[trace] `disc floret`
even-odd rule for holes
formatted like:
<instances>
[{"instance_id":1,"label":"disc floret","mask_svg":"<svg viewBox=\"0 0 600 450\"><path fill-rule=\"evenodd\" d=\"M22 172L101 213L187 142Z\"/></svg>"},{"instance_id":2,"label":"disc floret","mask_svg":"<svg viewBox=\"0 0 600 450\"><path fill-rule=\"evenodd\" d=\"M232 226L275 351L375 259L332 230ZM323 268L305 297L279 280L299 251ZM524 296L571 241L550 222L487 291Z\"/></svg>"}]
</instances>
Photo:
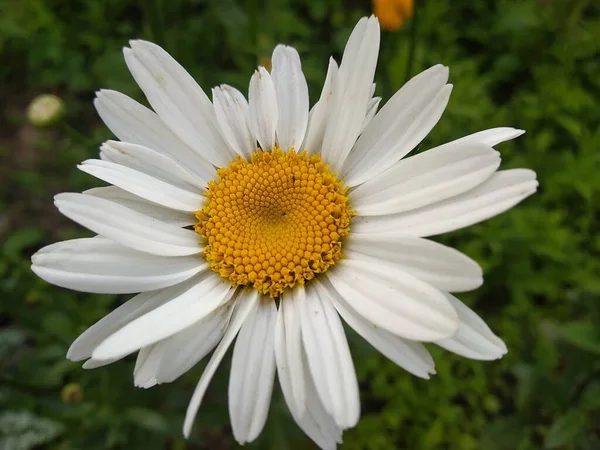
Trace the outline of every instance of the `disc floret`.
<instances>
[{"instance_id":1,"label":"disc floret","mask_svg":"<svg viewBox=\"0 0 600 450\"><path fill-rule=\"evenodd\" d=\"M305 282L326 271L343 257L342 241L350 232L350 221L353 215L348 199L348 190L318 155L308 155L306 151L298 153L293 150L285 152L276 147L272 152L255 151L249 161L239 158L217 171L217 179L208 183L204 208L196 212L197 223L194 229L207 240L204 254L212 270L230 281L233 286L251 285L262 293L277 298L286 289Z\"/></svg>"}]
</instances>

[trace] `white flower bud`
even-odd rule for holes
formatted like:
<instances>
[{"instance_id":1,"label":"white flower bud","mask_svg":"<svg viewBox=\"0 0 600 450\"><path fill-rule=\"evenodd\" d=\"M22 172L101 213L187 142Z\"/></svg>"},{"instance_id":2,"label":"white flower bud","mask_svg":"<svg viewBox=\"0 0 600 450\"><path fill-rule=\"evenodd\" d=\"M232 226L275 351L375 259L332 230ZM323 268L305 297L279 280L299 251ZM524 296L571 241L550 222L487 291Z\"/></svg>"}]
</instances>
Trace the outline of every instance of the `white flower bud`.
<instances>
[{"instance_id":1,"label":"white flower bud","mask_svg":"<svg viewBox=\"0 0 600 450\"><path fill-rule=\"evenodd\" d=\"M27 117L30 123L38 127L43 127L52 125L59 121L63 116L65 111L64 102L58 96L51 94L43 94L33 99L27 110Z\"/></svg>"}]
</instances>

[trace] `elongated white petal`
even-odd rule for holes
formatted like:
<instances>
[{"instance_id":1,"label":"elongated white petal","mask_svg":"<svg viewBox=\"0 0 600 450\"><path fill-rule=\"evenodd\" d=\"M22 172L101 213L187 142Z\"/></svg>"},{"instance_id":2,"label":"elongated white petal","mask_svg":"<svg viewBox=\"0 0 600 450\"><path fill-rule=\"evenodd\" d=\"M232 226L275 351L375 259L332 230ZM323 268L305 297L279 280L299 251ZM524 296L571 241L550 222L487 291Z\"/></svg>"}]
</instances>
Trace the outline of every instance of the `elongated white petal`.
<instances>
[{"instance_id":1,"label":"elongated white petal","mask_svg":"<svg viewBox=\"0 0 600 450\"><path fill-rule=\"evenodd\" d=\"M134 250L104 238L97 237L71 240L56 243L43 248L32 256L32 270L41 278L55 285L84 292L121 294L151 291L179 283L206 269L208 265L201 259L195 256L171 257L156 256Z\"/></svg>"},{"instance_id":2,"label":"elongated white petal","mask_svg":"<svg viewBox=\"0 0 600 450\"><path fill-rule=\"evenodd\" d=\"M394 95L375 116L356 143L345 163L343 177L347 185L356 186L383 172L406 155L423 140L439 120L448 102L452 86L445 84L448 78L448 69L443 66L434 66L411 80Z\"/></svg>"},{"instance_id":3,"label":"elongated white petal","mask_svg":"<svg viewBox=\"0 0 600 450\"><path fill-rule=\"evenodd\" d=\"M301 429L323 450L335 450L337 447L336 443L341 443L341 439L342 431L336 424L332 416L327 413L320 400L310 374L306 361L301 361L301 377L306 383L303 389L306 393L302 412L298 412L293 396L289 372L278 372L278 376L282 391L287 404L294 419ZM304 358L303 354L298 357Z\"/></svg>"},{"instance_id":4,"label":"elongated white petal","mask_svg":"<svg viewBox=\"0 0 600 450\"><path fill-rule=\"evenodd\" d=\"M181 211L192 212L200 209L204 199L198 192L192 192L133 169L110 161L92 160L85 161L78 166L79 169L102 180L119 187L135 195L165 207Z\"/></svg>"},{"instance_id":5,"label":"elongated white petal","mask_svg":"<svg viewBox=\"0 0 600 450\"><path fill-rule=\"evenodd\" d=\"M250 130L249 125L250 115L248 103L244 96L236 89L230 86L224 84L212 90L214 106L216 117L220 127L223 138L227 143L236 153L249 160L252 154L256 149L256 140Z\"/></svg>"},{"instance_id":6,"label":"elongated white petal","mask_svg":"<svg viewBox=\"0 0 600 450\"><path fill-rule=\"evenodd\" d=\"M138 353L134 370L134 386L147 389L156 385L157 381L155 375L162 362L162 358L164 354L161 348L157 350L154 345L142 348Z\"/></svg>"},{"instance_id":7,"label":"elongated white petal","mask_svg":"<svg viewBox=\"0 0 600 450\"><path fill-rule=\"evenodd\" d=\"M517 129L509 127L499 127L474 133L451 142L448 144L453 144L480 143L493 147L500 143L514 139L525 133L525 130Z\"/></svg>"},{"instance_id":8,"label":"elongated white petal","mask_svg":"<svg viewBox=\"0 0 600 450\"><path fill-rule=\"evenodd\" d=\"M327 279L314 280L314 282L321 298L328 298L334 305L341 317L360 335L368 342L385 356L404 369L421 378L429 379L431 374L435 374L434 361L422 343L404 339L378 327L373 323L360 315L343 299L339 295Z\"/></svg>"},{"instance_id":9,"label":"elongated white petal","mask_svg":"<svg viewBox=\"0 0 600 450\"><path fill-rule=\"evenodd\" d=\"M275 336L274 329L277 316L277 309L273 300L268 299L261 302L248 316L241 328L234 347L230 375L228 396L231 425L235 439L242 445L247 442L253 441L261 432L266 421L272 392L275 372L274 340Z\"/></svg>"},{"instance_id":10,"label":"elongated white petal","mask_svg":"<svg viewBox=\"0 0 600 450\"><path fill-rule=\"evenodd\" d=\"M309 103L307 82L302 71L300 57L294 48L282 45L278 45L275 49L272 56L272 68L271 75L275 89L277 102L278 116L276 135L278 146L285 151L291 148L299 151L304 138L308 121Z\"/></svg>"},{"instance_id":11,"label":"elongated white petal","mask_svg":"<svg viewBox=\"0 0 600 450\"><path fill-rule=\"evenodd\" d=\"M535 172L527 169L514 169L497 172L477 187L460 195L407 212L385 216L367 217L355 217L352 230L356 233L376 233L424 236L431 236L463 228L493 217L511 208L536 191L538 185Z\"/></svg>"},{"instance_id":12,"label":"elongated white petal","mask_svg":"<svg viewBox=\"0 0 600 450\"><path fill-rule=\"evenodd\" d=\"M334 419L338 427L345 429L355 426L360 416L360 404L357 379L343 327L335 308L328 297L321 297L312 284L305 289L300 286L294 288L301 294L298 299L301 313L302 338L311 375L321 402L326 410Z\"/></svg>"},{"instance_id":13,"label":"elongated white petal","mask_svg":"<svg viewBox=\"0 0 600 450\"><path fill-rule=\"evenodd\" d=\"M373 16L360 20L351 35L345 49L333 94L332 105L323 140L322 149L322 156L332 167L334 171L339 173L345 160L362 130L362 125L368 110L368 105L371 98L370 94L379 51L380 33L378 20Z\"/></svg>"},{"instance_id":14,"label":"elongated white petal","mask_svg":"<svg viewBox=\"0 0 600 450\"><path fill-rule=\"evenodd\" d=\"M228 284L224 283L213 273L207 272L199 276L196 284L192 286L169 302L155 309L132 321L103 341L91 354L94 359L109 359L126 355L164 339L190 326L199 321L226 302L231 295L231 288Z\"/></svg>"},{"instance_id":15,"label":"elongated white petal","mask_svg":"<svg viewBox=\"0 0 600 450\"><path fill-rule=\"evenodd\" d=\"M387 330L394 334L408 339L422 341L432 341L452 336L458 328L458 318L456 312L447 299L441 292L409 274L378 261L365 261L344 259L338 262L333 269L325 273L338 292L358 313L378 326Z\"/></svg>"},{"instance_id":16,"label":"elongated white petal","mask_svg":"<svg viewBox=\"0 0 600 450\"><path fill-rule=\"evenodd\" d=\"M319 100L315 104L310 112L305 138L302 146L302 150L306 150L310 154L320 153L324 134L332 102L332 95L338 72L338 67L336 61L330 57L327 74Z\"/></svg>"},{"instance_id":17,"label":"elongated white petal","mask_svg":"<svg viewBox=\"0 0 600 450\"><path fill-rule=\"evenodd\" d=\"M69 193L55 195L55 204L61 213L78 223L101 235L114 241L134 249L161 256L182 256L200 253L202 249L197 234L193 231L179 228L163 223L105 199L83 194Z\"/></svg>"},{"instance_id":18,"label":"elongated white petal","mask_svg":"<svg viewBox=\"0 0 600 450\"><path fill-rule=\"evenodd\" d=\"M103 121L115 135L122 141L142 145L172 158L188 171L204 182L211 180L215 175L215 169L207 160L203 158L177 137L155 113L127 96L118 92L110 90L101 90L97 94L94 104Z\"/></svg>"},{"instance_id":19,"label":"elongated white petal","mask_svg":"<svg viewBox=\"0 0 600 450\"><path fill-rule=\"evenodd\" d=\"M280 302L275 330L275 352L278 377L285 400L292 415L302 430L323 449L336 449L336 443L341 442L341 430L336 424L333 418L325 409L319 398L311 376L302 343L300 324L300 302L302 294L295 288L291 293L284 295Z\"/></svg>"},{"instance_id":20,"label":"elongated white petal","mask_svg":"<svg viewBox=\"0 0 600 450\"><path fill-rule=\"evenodd\" d=\"M108 360L95 360L92 358L90 358L82 364L82 368L88 370L106 366L122 359L123 358L116 358Z\"/></svg>"},{"instance_id":21,"label":"elongated white petal","mask_svg":"<svg viewBox=\"0 0 600 450\"><path fill-rule=\"evenodd\" d=\"M90 358L93 351L100 343L127 324L162 305L170 301L180 295L198 282L198 277L194 277L186 281L171 287L143 293L139 294L126 302L114 310L90 327L75 340L70 347L67 353L67 358L73 361L77 361Z\"/></svg>"},{"instance_id":22,"label":"elongated white petal","mask_svg":"<svg viewBox=\"0 0 600 450\"><path fill-rule=\"evenodd\" d=\"M236 300L235 308L231 320L223 338L215 350L204 371L195 389L187 409L183 429L183 433L186 438L190 435L193 423L209 383L217 369L225 354L238 332L244 322L253 309L257 308L260 297L258 291L246 289L240 292Z\"/></svg>"},{"instance_id":23,"label":"elongated white petal","mask_svg":"<svg viewBox=\"0 0 600 450\"><path fill-rule=\"evenodd\" d=\"M500 164L500 158L497 152L485 144L468 143L439 147L399 161L387 170L356 188L352 193L352 204L362 216L391 214L411 210L455 196L471 189L485 181L496 171Z\"/></svg>"},{"instance_id":24,"label":"elongated white petal","mask_svg":"<svg viewBox=\"0 0 600 450\"><path fill-rule=\"evenodd\" d=\"M375 97L370 100L368 106L366 115L361 126L361 133L365 129L376 115L379 104L381 101L381 97Z\"/></svg>"},{"instance_id":25,"label":"elongated white petal","mask_svg":"<svg viewBox=\"0 0 600 450\"><path fill-rule=\"evenodd\" d=\"M264 67L259 67L252 76L249 87L250 126L255 137L264 151L270 151L275 144L275 140L279 114L275 87L271 77Z\"/></svg>"},{"instance_id":26,"label":"elongated white petal","mask_svg":"<svg viewBox=\"0 0 600 450\"><path fill-rule=\"evenodd\" d=\"M189 212L178 211L155 204L128 192L116 186L107 186L105 187L93 188L83 192L84 194L102 198L121 205L142 214L165 223L179 227L184 227L197 223L193 213Z\"/></svg>"},{"instance_id":27,"label":"elongated white petal","mask_svg":"<svg viewBox=\"0 0 600 450\"><path fill-rule=\"evenodd\" d=\"M158 383L167 383L173 381L188 371L211 351L221 340L227 328L233 309L233 302L230 301L214 311L198 322L170 337L153 345L163 352L162 362L155 375Z\"/></svg>"},{"instance_id":28,"label":"elongated white petal","mask_svg":"<svg viewBox=\"0 0 600 450\"><path fill-rule=\"evenodd\" d=\"M159 384L171 382L186 372L209 353L216 346L223 336L233 309L233 303L229 302L214 311L198 322L171 336L147 347L141 349L137 358L134 373L134 382L137 387L147 388Z\"/></svg>"},{"instance_id":29,"label":"elongated white petal","mask_svg":"<svg viewBox=\"0 0 600 450\"><path fill-rule=\"evenodd\" d=\"M304 414L306 398L306 382L304 378L303 359L302 361L303 348L301 334L300 309L299 298L302 294L299 289L294 289L289 294L284 293L278 309L278 316L275 328L275 353L277 370L279 379L285 377L289 382L289 395L286 399L290 408L300 416Z\"/></svg>"},{"instance_id":30,"label":"elongated white petal","mask_svg":"<svg viewBox=\"0 0 600 450\"><path fill-rule=\"evenodd\" d=\"M460 320L460 324L458 329L454 336L435 342L438 345L454 353L471 359L482 360L490 360L499 359L508 352L505 344L500 338L496 336L480 317L462 302L454 296L447 294L447 297L457 312Z\"/></svg>"},{"instance_id":31,"label":"elongated white petal","mask_svg":"<svg viewBox=\"0 0 600 450\"><path fill-rule=\"evenodd\" d=\"M483 283L482 271L479 265L472 259L454 249L423 238L411 236L384 236L373 234L352 234L344 245L344 253L351 259L365 260L365 264L372 259L384 262L394 268L408 273L441 290L452 292L462 292L475 289Z\"/></svg>"},{"instance_id":32,"label":"elongated white petal","mask_svg":"<svg viewBox=\"0 0 600 450\"><path fill-rule=\"evenodd\" d=\"M180 164L169 157L151 149L140 145L116 141L108 141L101 145L101 159L113 162L130 168L148 175L185 190L196 191L202 190L205 183L185 170Z\"/></svg>"},{"instance_id":33,"label":"elongated white petal","mask_svg":"<svg viewBox=\"0 0 600 450\"><path fill-rule=\"evenodd\" d=\"M184 68L159 46L145 41L137 40L130 42L131 48L124 48L124 54L126 63L136 81L143 91L153 108L172 131L184 142L204 158L216 166L225 166L235 155L222 140L212 104L204 92Z\"/></svg>"}]
</instances>

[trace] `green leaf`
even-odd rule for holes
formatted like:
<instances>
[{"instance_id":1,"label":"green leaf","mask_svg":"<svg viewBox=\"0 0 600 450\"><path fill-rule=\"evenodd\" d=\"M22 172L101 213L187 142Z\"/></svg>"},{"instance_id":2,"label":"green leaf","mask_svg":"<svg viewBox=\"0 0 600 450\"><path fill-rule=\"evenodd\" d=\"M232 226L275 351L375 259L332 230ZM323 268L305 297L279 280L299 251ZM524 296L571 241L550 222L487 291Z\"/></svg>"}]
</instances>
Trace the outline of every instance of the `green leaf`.
<instances>
[{"instance_id":1,"label":"green leaf","mask_svg":"<svg viewBox=\"0 0 600 450\"><path fill-rule=\"evenodd\" d=\"M600 355L600 333L598 330L597 326L590 322L584 321L572 322L567 324L562 327L562 332L563 336L567 341L581 349L595 353Z\"/></svg>"},{"instance_id":2,"label":"green leaf","mask_svg":"<svg viewBox=\"0 0 600 450\"><path fill-rule=\"evenodd\" d=\"M161 433L164 433L168 431L169 427L168 423L164 417L158 413L152 410L143 408L132 408L127 411L126 416L129 421L149 430Z\"/></svg>"},{"instance_id":3,"label":"green leaf","mask_svg":"<svg viewBox=\"0 0 600 450\"><path fill-rule=\"evenodd\" d=\"M545 441L545 447L548 449L554 449L566 445L574 445L584 433L588 426L588 416L584 413L580 411L570 411L567 414L555 421L547 433Z\"/></svg>"},{"instance_id":4,"label":"green leaf","mask_svg":"<svg viewBox=\"0 0 600 450\"><path fill-rule=\"evenodd\" d=\"M43 237L41 229L32 227L28 227L16 231L10 235L8 237L4 243L4 252L12 257L17 257L20 252L40 242Z\"/></svg>"},{"instance_id":5,"label":"green leaf","mask_svg":"<svg viewBox=\"0 0 600 450\"><path fill-rule=\"evenodd\" d=\"M524 440L528 433L526 424L516 416L509 416L507 417L498 419L487 426L482 436L480 448L492 450L513 450L518 448L519 444Z\"/></svg>"},{"instance_id":6,"label":"green leaf","mask_svg":"<svg viewBox=\"0 0 600 450\"><path fill-rule=\"evenodd\" d=\"M9 356L11 352L20 347L26 339L26 335L24 331L16 327L7 327L7 328L0 330L0 361L2 361Z\"/></svg>"},{"instance_id":7,"label":"green leaf","mask_svg":"<svg viewBox=\"0 0 600 450\"><path fill-rule=\"evenodd\" d=\"M64 429L63 425L52 420L38 416L26 411L10 411L0 414L0 450L28 450L51 441L63 433Z\"/></svg>"}]
</instances>

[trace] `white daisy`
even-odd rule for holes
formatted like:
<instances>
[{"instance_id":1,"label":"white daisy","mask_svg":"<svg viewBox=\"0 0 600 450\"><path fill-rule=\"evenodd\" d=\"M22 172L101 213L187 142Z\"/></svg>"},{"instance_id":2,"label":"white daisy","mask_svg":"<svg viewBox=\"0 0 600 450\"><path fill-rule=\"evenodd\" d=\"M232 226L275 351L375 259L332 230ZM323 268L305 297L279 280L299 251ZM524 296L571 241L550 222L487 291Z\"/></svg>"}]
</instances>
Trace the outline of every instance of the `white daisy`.
<instances>
[{"instance_id":1,"label":"white daisy","mask_svg":"<svg viewBox=\"0 0 600 450\"><path fill-rule=\"evenodd\" d=\"M33 271L50 283L88 293L140 293L87 330L72 344L67 356L89 368L103 366L138 351L134 375L136 386L147 387L175 380L215 349L195 390L185 418L184 432L187 437L209 382L235 337L229 386L229 409L234 436L240 444L254 440L264 427L276 372L292 416L305 433L324 449L336 448L344 430L358 423L360 406L357 380L340 316L375 348L414 375L425 378L435 372L433 360L421 342L432 342L466 357L484 360L500 358L507 348L474 312L449 293L473 290L482 284L482 272L477 263L459 252L424 238L471 225L504 212L537 190L536 173L525 169L498 171L500 155L491 147L522 134L522 130L499 128L479 132L405 159L437 123L449 99L448 69L438 64L410 80L378 113L373 81L380 39L377 18L361 18L348 40L340 66L331 58L322 94L309 113L308 90L297 51L281 44L273 52L271 74L261 67L251 77L248 102L237 89L223 85L213 89L213 103L186 71L161 48L149 42L133 41L124 51L126 63L154 111L115 91L99 91L95 104L101 117L120 141L107 141L101 148L100 159L84 161L79 168L113 186L56 195L55 202L60 212L99 235L52 244L33 255Z\"/></svg>"}]
</instances>

